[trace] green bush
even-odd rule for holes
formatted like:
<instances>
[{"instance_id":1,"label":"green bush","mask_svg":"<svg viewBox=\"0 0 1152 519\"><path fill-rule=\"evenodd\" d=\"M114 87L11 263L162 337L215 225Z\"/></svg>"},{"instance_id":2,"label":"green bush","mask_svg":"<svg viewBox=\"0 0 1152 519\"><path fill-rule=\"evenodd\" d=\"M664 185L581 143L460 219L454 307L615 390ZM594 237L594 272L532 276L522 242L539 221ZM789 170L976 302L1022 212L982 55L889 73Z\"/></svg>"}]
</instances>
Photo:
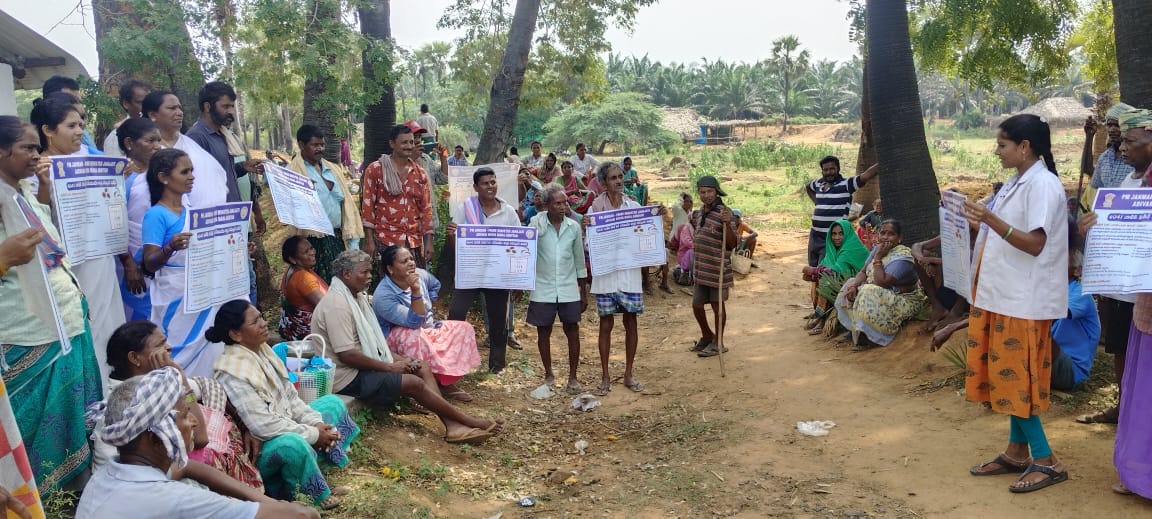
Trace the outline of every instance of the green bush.
<instances>
[{"instance_id":1,"label":"green bush","mask_svg":"<svg viewBox=\"0 0 1152 519\"><path fill-rule=\"evenodd\" d=\"M953 120L954 127L960 130L967 130L985 127L985 116L979 110L969 110L956 115Z\"/></svg>"},{"instance_id":2,"label":"green bush","mask_svg":"<svg viewBox=\"0 0 1152 519\"><path fill-rule=\"evenodd\" d=\"M470 152L469 145L466 138L465 132L461 129L455 126L449 125L444 125L439 128L439 139L451 153L456 145L463 146L465 152Z\"/></svg>"}]
</instances>

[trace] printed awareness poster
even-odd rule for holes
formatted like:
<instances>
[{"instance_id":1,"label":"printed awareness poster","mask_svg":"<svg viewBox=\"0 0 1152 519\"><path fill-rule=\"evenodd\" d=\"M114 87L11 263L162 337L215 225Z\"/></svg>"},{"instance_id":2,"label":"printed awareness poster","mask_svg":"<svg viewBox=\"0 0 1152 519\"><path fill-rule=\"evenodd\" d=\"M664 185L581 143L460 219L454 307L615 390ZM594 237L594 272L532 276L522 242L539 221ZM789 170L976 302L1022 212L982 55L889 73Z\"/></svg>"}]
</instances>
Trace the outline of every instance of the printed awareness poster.
<instances>
[{"instance_id":1,"label":"printed awareness poster","mask_svg":"<svg viewBox=\"0 0 1152 519\"><path fill-rule=\"evenodd\" d=\"M586 235L590 262L593 276L603 275L615 271L650 266L662 265L666 263L666 255L664 243L663 219L659 214L659 206L647 206L646 207L623 209L588 214L584 217L588 220Z\"/></svg>"},{"instance_id":2,"label":"printed awareness poster","mask_svg":"<svg viewBox=\"0 0 1152 519\"><path fill-rule=\"evenodd\" d=\"M1152 291L1152 200L1152 189L1138 188L1134 189L1099 189L1093 207L1098 220L1087 235L1081 280L1083 292L1087 294L1128 294Z\"/></svg>"},{"instance_id":3,"label":"printed awareness poster","mask_svg":"<svg viewBox=\"0 0 1152 519\"><path fill-rule=\"evenodd\" d=\"M942 206L939 211L940 221L941 254L944 285L971 301L972 282L971 271L972 256L969 224L965 217L964 204L967 197L960 193L946 190L942 192Z\"/></svg>"},{"instance_id":4,"label":"printed awareness poster","mask_svg":"<svg viewBox=\"0 0 1152 519\"><path fill-rule=\"evenodd\" d=\"M92 156L51 156L52 187L59 220L61 237L68 255L73 264L79 264L89 260L127 252L129 234L126 206L126 193L123 173L128 159L116 157Z\"/></svg>"},{"instance_id":5,"label":"printed awareness poster","mask_svg":"<svg viewBox=\"0 0 1152 519\"><path fill-rule=\"evenodd\" d=\"M496 173L497 185L497 197L501 199L514 207L518 207L519 198L517 176L520 164L500 163L475 166L450 166L448 173L449 203L449 214L453 214L457 207L462 204L470 197L476 195L473 180L473 172L482 167L489 167Z\"/></svg>"},{"instance_id":6,"label":"printed awareness poster","mask_svg":"<svg viewBox=\"0 0 1152 519\"><path fill-rule=\"evenodd\" d=\"M251 202L238 202L197 209L188 209L187 222L188 230L192 235L187 251L186 268L185 301L186 313L195 313L212 306L236 299L247 299L249 295L248 240Z\"/></svg>"},{"instance_id":7,"label":"printed awareness poster","mask_svg":"<svg viewBox=\"0 0 1152 519\"><path fill-rule=\"evenodd\" d=\"M30 204L19 194L15 194L14 198L15 202L20 208L26 224L31 228L37 228L43 235L41 243L37 245L36 262L36 267L28 265L17 267L26 269L37 268L47 290L48 300L50 304L53 319L60 341L62 354L66 355L71 352L71 341L64 325L57 301L48 274L49 269L61 267L66 253L56 242Z\"/></svg>"},{"instance_id":8,"label":"printed awareness poster","mask_svg":"<svg viewBox=\"0 0 1152 519\"><path fill-rule=\"evenodd\" d=\"M311 179L280 166L272 162L264 162L264 170L278 218L284 223L302 229L306 229L334 236L334 229L319 199L316 188Z\"/></svg>"},{"instance_id":9,"label":"printed awareness poster","mask_svg":"<svg viewBox=\"0 0 1152 519\"><path fill-rule=\"evenodd\" d=\"M531 227L480 225L458 225L456 232L456 287L465 289L476 288L486 288L530 291L535 289L535 270L537 251L536 229Z\"/></svg>"}]
</instances>

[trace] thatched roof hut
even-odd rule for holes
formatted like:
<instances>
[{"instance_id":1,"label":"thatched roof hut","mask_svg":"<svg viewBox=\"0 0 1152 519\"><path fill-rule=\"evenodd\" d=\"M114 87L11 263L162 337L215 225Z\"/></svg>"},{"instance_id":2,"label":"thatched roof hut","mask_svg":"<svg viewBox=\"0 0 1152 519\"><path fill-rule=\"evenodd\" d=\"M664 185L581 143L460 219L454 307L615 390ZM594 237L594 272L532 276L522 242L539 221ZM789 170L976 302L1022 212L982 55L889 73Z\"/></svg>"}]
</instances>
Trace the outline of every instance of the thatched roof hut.
<instances>
[{"instance_id":1,"label":"thatched roof hut","mask_svg":"<svg viewBox=\"0 0 1152 519\"><path fill-rule=\"evenodd\" d=\"M1052 128L1073 128L1083 126L1085 120L1094 112L1089 108L1084 106L1078 100L1068 97L1054 97L1041 100L1035 104L1011 115L1024 113L1036 115L1045 118ZM1009 116L1000 116L989 119L989 126L994 127Z\"/></svg>"},{"instance_id":2,"label":"thatched roof hut","mask_svg":"<svg viewBox=\"0 0 1152 519\"><path fill-rule=\"evenodd\" d=\"M662 121L662 126L678 134L683 140L695 140L701 137L700 125L707 124L709 120L691 108L685 108L662 107L664 113Z\"/></svg>"}]
</instances>

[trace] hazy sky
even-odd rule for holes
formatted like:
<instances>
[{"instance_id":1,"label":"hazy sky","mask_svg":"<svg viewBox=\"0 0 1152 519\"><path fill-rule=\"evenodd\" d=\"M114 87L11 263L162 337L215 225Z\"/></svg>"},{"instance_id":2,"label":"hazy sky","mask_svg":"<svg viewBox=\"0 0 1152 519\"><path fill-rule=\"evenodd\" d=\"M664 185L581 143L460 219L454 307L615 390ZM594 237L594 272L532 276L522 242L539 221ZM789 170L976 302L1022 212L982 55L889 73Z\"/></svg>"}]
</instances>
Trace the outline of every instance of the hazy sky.
<instances>
[{"instance_id":1,"label":"hazy sky","mask_svg":"<svg viewBox=\"0 0 1152 519\"><path fill-rule=\"evenodd\" d=\"M615 52L627 55L648 55L652 60L687 62L698 61L702 58L752 62L769 57L772 40L784 34L796 34L815 59L846 60L855 53L855 46L848 41L847 3L837 0L660 0L656 5L641 9L637 18L635 32L630 35L613 28L607 33ZM77 10L78 0L54 0L47 2L24 2L5 0L3 10L50 39L80 60L91 74L97 73L97 58L90 5L87 0ZM401 47L412 48L437 40L452 40L457 34L435 28L436 21L452 0L411 0L391 2L393 36Z\"/></svg>"}]
</instances>

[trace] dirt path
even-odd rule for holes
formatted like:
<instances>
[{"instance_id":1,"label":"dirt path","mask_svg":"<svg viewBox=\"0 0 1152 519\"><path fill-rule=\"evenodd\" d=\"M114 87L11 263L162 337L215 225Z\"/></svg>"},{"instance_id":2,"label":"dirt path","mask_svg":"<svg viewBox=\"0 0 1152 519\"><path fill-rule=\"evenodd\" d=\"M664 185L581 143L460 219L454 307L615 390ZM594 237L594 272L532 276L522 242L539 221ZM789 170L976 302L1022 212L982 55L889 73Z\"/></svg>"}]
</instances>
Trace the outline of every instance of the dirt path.
<instances>
[{"instance_id":1,"label":"dirt path","mask_svg":"<svg viewBox=\"0 0 1152 519\"><path fill-rule=\"evenodd\" d=\"M923 339L908 333L888 348L855 354L801 330L807 288L797 276L805 255L806 232L767 232L752 275L740 281L731 301L726 377L720 378L718 359L700 359L686 350L697 336L687 294L648 298L648 311L641 319L641 341L637 377L647 385L646 394L634 394L617 383L600 408L585 414L566 413L569 397L536 402L524 396L539 380L517 370L499 380L485 380L472 392L482 404L469 409L509 417L511 433L487 445L470 449L447 448L434 437L440 426L427 419L400 417L400 425L365 443L382 452L371 455L413 465L430 459L448 466L452 491L413 493L436 517L667 517L731 516L740 517L952 517L1070 516L1075 511L1093 510L1100 517L1131 517L1152 514L1150 502L1111 493L1113 427L1075 425L1069 410L1056 405L1044 418L1055 453L1070 467L1071 481L1037 494L1015 495L1006 491L1012 476L976 478L967 474L968 467L997 454L1006 444L1007 419L967 402L950 386L934 392L916 391L926 381L942 378L952 371L942 357L927 352ZM585 316L581 381L589 388L598 380L593 326ZM838 424L827 437L809 438L795 432L797 420L832 420ZM534 332L519 331L527 349L511 356L521 366L539 368ZM511 501L525 495L537 496L538 505L520 509ZM374 488L361 477L338 476L343 484ZM352 506L339 515L347 517L380 517ZM612 375L622 372L622 348L615 348ZM585 456L574 453L574 440L590 442ZM554 357L562 358L559 332L553 342ZM568 370L558 362L557 377L562 380Z\"/></svg>"}]
</instances>

